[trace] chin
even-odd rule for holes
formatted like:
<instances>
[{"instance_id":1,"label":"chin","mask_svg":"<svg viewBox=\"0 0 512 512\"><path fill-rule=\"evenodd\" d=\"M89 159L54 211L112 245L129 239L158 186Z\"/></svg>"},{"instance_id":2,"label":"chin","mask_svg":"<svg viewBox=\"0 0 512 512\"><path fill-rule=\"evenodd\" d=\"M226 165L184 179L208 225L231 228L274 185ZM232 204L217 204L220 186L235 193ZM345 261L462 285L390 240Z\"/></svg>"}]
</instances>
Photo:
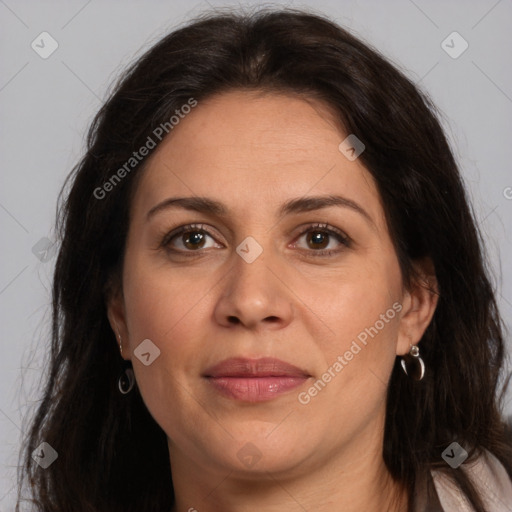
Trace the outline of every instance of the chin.
<instances>
[{"instance_id":1,"label":"chin","mask_svg":"<svg viewBox=\"0 0 512 512\"><path fill-rule=\"evenodd\" d=\"M274 424L270 427L268 423L254 422L253 428L248 428L247 422L239 432L232 431L233 438L225 438L220 442L214 441L207 443L211 457L223 466L225 470L231 471L245 478L257 477L269 473L275 474L280 473L292 474L296 468L303 467L304 461L310 458L315 451L314 447L303 444L306 438L311 441L311 437L296 430L291 431Z\"/></svg>"}]
</instances>

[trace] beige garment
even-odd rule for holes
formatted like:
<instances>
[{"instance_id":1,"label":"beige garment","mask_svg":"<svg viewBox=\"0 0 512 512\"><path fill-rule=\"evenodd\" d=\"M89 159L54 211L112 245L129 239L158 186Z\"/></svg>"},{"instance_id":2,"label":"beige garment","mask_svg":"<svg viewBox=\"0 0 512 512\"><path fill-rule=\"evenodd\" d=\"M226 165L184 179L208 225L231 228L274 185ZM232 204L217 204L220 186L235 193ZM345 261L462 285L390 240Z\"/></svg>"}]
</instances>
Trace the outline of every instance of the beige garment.
<instances>
[{"instance_id":1,"label":"beige garment","mask_svg":"<svg viewBox=\"0 0 512 512\"><path fill-rule=\"evenodd\" d=\"M489 512L512 512L512 482L505 469L495 456L487 451L472 463L463 464L462 466L477 487ZM433 470L431 472L440 503L444 512L475 512L460 490L439 471Z\"/></svg>"}]
</instances>

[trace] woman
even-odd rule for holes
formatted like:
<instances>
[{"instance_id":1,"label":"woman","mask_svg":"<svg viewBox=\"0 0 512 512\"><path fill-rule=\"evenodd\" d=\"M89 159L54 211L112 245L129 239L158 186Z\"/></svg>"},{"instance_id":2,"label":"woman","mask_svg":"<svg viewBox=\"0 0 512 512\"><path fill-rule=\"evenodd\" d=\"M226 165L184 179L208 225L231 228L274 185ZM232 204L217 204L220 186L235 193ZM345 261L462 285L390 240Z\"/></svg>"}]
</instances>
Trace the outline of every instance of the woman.
<instances>
[{"instance_id":1,"label":"woman","mask_svg":"<svg viewBox=\"0 0 512 512\"><path fill-rule=\"evenodd\" d=\"M26 473L38 511L237 511L310 510L377 511L475 510L479 512L510 510L512 499L512 455L497 391L505 351L501 323L482 254L481 243L457 167L430 101L378 53L325 18L290 10L205 16L163 38L126 72L90 128L87 153L74 171L60 216L62 240L53 287L53 339L48 383L25 449Z\"/></svg>"}]
</instances>

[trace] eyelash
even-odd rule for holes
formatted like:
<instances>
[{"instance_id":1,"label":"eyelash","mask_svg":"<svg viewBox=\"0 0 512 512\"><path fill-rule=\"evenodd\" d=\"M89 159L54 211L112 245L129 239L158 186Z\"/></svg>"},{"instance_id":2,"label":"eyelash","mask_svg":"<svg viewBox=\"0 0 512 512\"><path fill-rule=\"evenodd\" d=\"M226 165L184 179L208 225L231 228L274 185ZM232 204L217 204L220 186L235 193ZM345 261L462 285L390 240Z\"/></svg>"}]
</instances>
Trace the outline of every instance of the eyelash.
<instances>
[{"instance_id":1,"label":"eyelash","mask_svg":"<svg viewBox=\"0 0 512 512\"><path fill-rule=\"evenodd\" d=\"M206 228L204 224L187 224L165 235L161 242L160 247L164 248L169 252L182 255L189 257L197 256L201 249L194 251L186 251L174 249L170 247L171 241L177 237L186 233L203 232L214 238L214 235ZM351 239L336 228L324 223L316 223L309 226L297 236L297 240L309 232L321 232L330 236L334 236L343 245L347 248L351 246ZM312 252L315 256L322 257L326 257L333 256L340 253L343 249L313 250L307 252Z\"/></svg>"}]
</instances>

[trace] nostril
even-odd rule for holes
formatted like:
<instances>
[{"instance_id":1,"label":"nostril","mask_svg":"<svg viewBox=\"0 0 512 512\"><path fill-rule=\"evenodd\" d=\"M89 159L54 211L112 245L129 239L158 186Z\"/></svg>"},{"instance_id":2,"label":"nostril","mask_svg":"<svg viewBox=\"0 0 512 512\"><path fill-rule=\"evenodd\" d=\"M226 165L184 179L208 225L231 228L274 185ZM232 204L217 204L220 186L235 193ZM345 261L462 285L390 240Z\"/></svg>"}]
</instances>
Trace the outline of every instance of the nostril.
<instances>
[{"instance_id":1,"label":"nostril","mask_svg":"<svg viewBox=\"0 0 512 512\"><path fill-rule=\"evenodd\" d=\"M240 321L237 317L233 316L229 316L228 319L229 322L233 324L239 324L240 322Z\"/></svg>"}]
</instances>

